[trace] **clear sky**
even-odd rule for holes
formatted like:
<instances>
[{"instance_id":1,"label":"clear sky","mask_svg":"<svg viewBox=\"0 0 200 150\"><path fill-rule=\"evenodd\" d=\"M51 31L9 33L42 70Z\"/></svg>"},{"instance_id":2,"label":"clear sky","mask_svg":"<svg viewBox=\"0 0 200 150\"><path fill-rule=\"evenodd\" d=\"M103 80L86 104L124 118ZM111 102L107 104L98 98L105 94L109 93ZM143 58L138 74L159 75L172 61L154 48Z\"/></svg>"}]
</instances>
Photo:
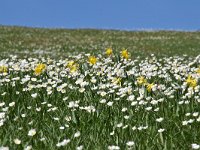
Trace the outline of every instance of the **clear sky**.
<instances>
[{"instance_id":1,"label":"clear sky","mask_svg":"<svg viewBox=\"0 0 200 150\"><path fill-rule=\"evenodd\" d=\"M35 27L68 28L83 28L118 29L134 30L139 29L167 29L190 30L200 30L200 0L0 0L0 25L14 25Z\"/></svg>"}]
</instances>

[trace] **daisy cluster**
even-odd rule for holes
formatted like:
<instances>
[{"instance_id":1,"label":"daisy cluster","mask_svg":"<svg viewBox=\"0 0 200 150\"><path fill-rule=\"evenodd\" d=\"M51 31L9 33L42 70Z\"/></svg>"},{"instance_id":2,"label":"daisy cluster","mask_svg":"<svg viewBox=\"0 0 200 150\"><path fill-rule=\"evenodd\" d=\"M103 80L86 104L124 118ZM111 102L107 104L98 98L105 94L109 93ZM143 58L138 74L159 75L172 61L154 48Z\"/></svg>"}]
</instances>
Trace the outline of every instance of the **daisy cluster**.
<instances>
[{"instance_id":1,"label":"daisy cluster","mask_svg":"<svg viewBox=\"0 0 200 150\"><path fill-rule=\"evenodd\" d=\"M152 54L151 56L144 59L139 58L131 59L130 54L127 49L123 49L119 55L114 55L112 49L108 48L104 54L93 55L85 53L60 59L42 58L19 58L15 56L0 60L0 150L7 149L23 149L27 150L34 149L75 149L79 150L84 149L107 149L111 150L124 149L191 149L189 148L200 149L200 133L199 129L200 125L200 55L193 59L187 56L177 57L179 56L158 58Z\"/></svg>"}]
</instances>

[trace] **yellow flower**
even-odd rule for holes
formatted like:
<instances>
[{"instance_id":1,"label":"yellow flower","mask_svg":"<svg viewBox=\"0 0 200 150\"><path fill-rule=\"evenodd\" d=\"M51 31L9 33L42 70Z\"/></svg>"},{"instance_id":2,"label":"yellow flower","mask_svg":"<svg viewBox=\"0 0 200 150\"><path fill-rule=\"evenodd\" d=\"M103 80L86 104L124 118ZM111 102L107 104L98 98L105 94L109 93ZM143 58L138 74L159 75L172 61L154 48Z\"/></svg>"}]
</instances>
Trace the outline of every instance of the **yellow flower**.
<instances>
[{"instance_id":1,"label":"yellow flower","mask_svg":"<svg viewBox=\"0 0 200 150\"><path fill-rule=\"evenodd\" d=\"M8 67L6 66L0 66L0 73L7 73L8 71Z\"/></svg>"},{"instance_id":2,"label":"yellow flower","mask_svg":"<svg viewBox=\"0 0 200 150\"><path fill-rule=\"evenodd\" d=\"M69 68L71 73L76 72L77 71L79 66L76 62L72 60L73 61L69 61L67 64L67 68Z\"/></svg>"},{"instance_id":3,"label":"yellow flower","mask_svg":"<svg viewBox=\"0 0 200 150\"><path fill-rule=\"evenodd\" d=\"M67 64L68 69L69 68L73 66L75 62L72 60L71 62L70 60Z\"/></svg>"},{"instance_id":4,"label":"yellow flower","mask_svg":"<svg viewBox=\"0 0 200 150\"><path fill-rule=\"evenodd\" d=\"M118 77L114 77L116 78L113 78L112 82L115 84L117 84L121 86L121 82L122 78Z\"/></svg>"},{"instance_id":5,"label":"yellow flower","mask_svg":"<svg viewBox=\"0 0 200 150\"><path fill-rule=\"evenodd\" d=\"M144 83L144 86L147 82L147 80L143 77L145 76L141 76L137 78L137 82L139 85L143 85Z\"/></svg>"},{"instance_id":6,"label":"yellow flower","mask_svg":"<svg viewBox=\"0 0 200 150\"><path fill-rule=\"evenodd\" d=\"M46 65L41 63L39 64L35 67L34 73L37 75L39 75L46 69Z\"/></svg>"},{"instance_id":7,"label":"yellow flower","mask_svg":"<svg viewBox=\"0 0 200 150\"><path fill-rule=\"evenodd\" d=\"M199 69L196 70L197 73L200 74L200 66Z\"/></svg>"},{"instance_id":8,"label":"yellow flower","mask_svg":"<svg viewBox=\"0 0 200 150\"><path fill-rule=\"evenodd\" d=\"M128 59L130 57L129 53L127 49L122 49L121 54L122 58Z\"/></svg>"},{"instance_id":9,"label":"yellow flower","mask_svg":"<svg viewBox=\"0 0 200 150\"><path fill-rule=\"evenodd\" d=\"M187 83L189 87L191 87L195 88L197 85L197 80L190 75L189 75L187 79L186 80Z\"/></svg>"},{"instance_id":10,"label":"yellow flower","mask_svg":"<svg viewBox=\"0 0 200 150\"><path fill-rule=\"evenodd\" d=\"M151 92L154 85L152 82L151 84L149 83L145 84L147 85L147 91L150 92Z\"/></svg>"},{"instance_id":11,"label":"yellow flower","mask_svg":"<svg viewBox=\"0 0 200 150\"><path fill-rule=\"evenodd\" d=\"M113 51L112 48L107 48L105 54L108 56L112 55Z\"/></svg>"},{"instance_id":12,"label":"yellow flower","mask_svg":"<svg viewBox=\"0 0 200 150\"><path fill-rule=\"evenodd\" d=\"M88 60L90 64L94 65L95 63L96 65L97 60L98 59L94 56L89 56Z\"/></svg>"}]
</instances>

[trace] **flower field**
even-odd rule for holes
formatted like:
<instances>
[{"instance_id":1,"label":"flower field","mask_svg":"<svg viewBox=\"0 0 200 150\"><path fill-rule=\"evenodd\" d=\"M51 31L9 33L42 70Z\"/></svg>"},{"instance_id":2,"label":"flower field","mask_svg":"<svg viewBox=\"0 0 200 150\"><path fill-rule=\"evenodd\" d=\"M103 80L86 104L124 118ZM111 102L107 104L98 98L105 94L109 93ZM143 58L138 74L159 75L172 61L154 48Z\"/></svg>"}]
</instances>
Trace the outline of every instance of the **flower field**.
<instances>
[{"instance_id":1,"label":"flower field","mask_svg":"<svg viewBox=\"0 0 200 150\"><path fill-rule=\"evenodd\" d=\"M200 56L194 57L184 56L159 57L152 55L142 59L138 57L133 59L127 49L122 49L121 52L115 52L112 48L107 48L104 54L96 54L82 53L58 59L46 57L23 57L12 56L0 60L0 150L13 149L23 149L27 150L34 149L71 149L79 150L86 149L90 150L99 149L106 149L110 150L127 149L153 149L167 150L178 149L200 149L200 60Z\"/></svg>"}]
</instances>

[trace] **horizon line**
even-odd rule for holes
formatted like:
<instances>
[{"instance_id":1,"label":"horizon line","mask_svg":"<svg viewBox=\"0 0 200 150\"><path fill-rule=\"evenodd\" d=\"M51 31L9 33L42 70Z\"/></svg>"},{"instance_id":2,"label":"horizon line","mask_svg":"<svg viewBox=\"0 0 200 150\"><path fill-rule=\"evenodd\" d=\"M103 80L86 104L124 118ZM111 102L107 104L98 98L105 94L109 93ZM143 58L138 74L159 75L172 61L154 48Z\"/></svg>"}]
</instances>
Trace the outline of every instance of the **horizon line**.
<instances>
[{"instance_id":1,"label":"horizon line","mask_svg":"<svg viewBox=\"0 0 200 150\"><path fill-rule=\"evenodd\" d=\"M52 27L48 26L36 26L20 25L10 25L0 24L0 27L16 27L27 28L44 29L51 29L49 30L58 29L75 30L108 30L125 31L131 31L129 32L134 31L132 32L137 31L153 32L160 31L167 31L188 32L200 32L200 29L188 29L172 28L120 28L104 27L71 27L59 26L61 27L56 26Z\"/></svg>"}]
</instances>

